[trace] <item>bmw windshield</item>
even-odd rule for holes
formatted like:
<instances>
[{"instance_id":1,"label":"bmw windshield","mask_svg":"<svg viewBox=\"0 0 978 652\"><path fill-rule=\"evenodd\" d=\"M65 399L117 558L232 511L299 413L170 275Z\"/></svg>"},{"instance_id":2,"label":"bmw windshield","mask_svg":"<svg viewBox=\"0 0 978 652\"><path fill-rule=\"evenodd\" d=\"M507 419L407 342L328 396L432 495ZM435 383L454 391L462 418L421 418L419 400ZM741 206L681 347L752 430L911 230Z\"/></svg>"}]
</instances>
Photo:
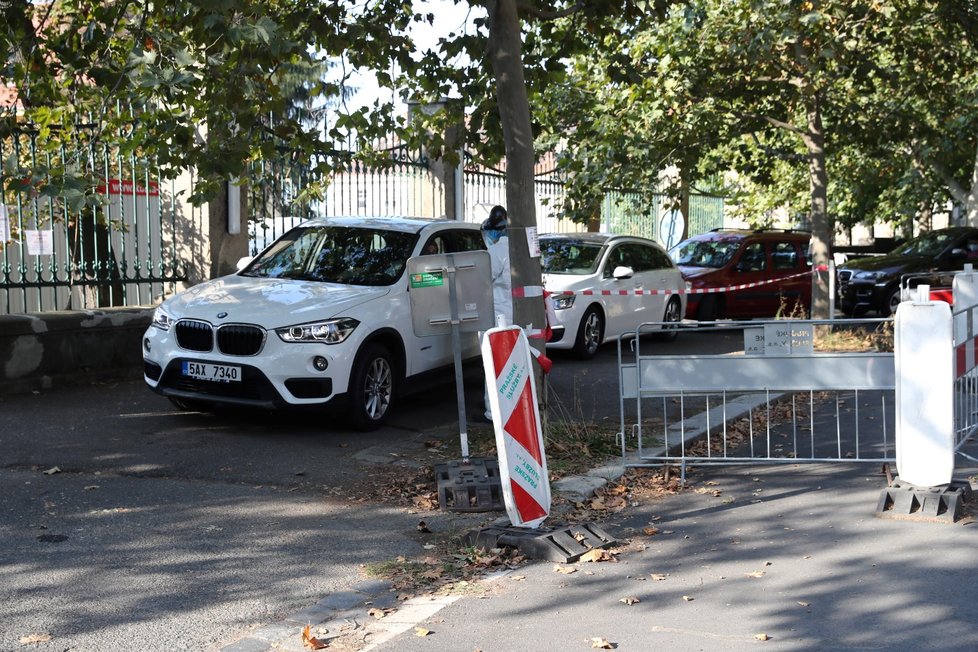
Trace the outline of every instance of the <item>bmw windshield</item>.
<instances>
[{"instance_id":1,"label":"bmw windshield","mask_svg":"<svg viewBox=\"0 0 978 652\"><path fill-rule=\"evenodd\" d=\"M394 283L402 274L418 238L418 234L379 229L357 228L331 226L311 226L292 229L243 269L240 275L261 278L282 278L370 286L385 286Z\"/></svg>"}]
</instances>

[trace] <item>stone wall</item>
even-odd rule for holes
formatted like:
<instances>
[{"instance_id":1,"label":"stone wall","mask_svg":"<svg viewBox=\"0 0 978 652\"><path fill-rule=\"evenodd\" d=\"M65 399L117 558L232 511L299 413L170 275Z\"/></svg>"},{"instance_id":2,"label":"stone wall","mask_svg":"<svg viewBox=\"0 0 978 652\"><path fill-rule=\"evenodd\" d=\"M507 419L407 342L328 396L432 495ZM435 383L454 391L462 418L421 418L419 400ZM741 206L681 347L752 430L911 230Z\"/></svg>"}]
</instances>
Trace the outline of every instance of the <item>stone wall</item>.
<instances>
[{"instance_id":1,"label":"stone wall","mask_svg":"<svg viewBox=\"0 0 978 652\"><path fill-rule=\"evenodd\" d=\"M62 385L87 383L95 380L124 377L139 378L142 373L141 338L151 320L152 308L109 308L97 310L56 312L0 316L0 394L22 393Z\"/></svg>"}]
</instances>

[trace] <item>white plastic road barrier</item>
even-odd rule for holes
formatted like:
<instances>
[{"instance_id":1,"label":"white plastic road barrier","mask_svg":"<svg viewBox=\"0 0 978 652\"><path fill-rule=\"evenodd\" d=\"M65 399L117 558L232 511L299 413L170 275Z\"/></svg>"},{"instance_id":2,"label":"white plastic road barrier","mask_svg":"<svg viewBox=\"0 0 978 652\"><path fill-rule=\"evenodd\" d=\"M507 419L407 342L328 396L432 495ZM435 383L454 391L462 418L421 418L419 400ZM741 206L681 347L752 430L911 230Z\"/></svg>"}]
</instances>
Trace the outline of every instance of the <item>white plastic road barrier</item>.
<instances>
[{"instance_id":1,"label":"white plastic road barrier","mask_svg":"<svg viewBox=\"0 0 978 652\"><path fill-rule=\"evenodd\" d=\"M931 487L950 484L954 469L954 364L951 311L949 304L938 301L920 301L912 300L900 303L895 316L894 351L896 378L896 412L895 437L897 470L902 481L920 487Z\"/></svg>"},{"instance_id":2,"label":"white plastic road barrier","mask_svg":"<svg viewBox=\"0 0 978 652\"><path fill-rule=\"evenodd\" d=\"M551 495L529 342L523 330L516 326L500 326L487 330L482 342L482 354L491 413L493 420L504 502L511 524L518 527L537 528L550 512Z\"/></svg>"}]
</instances>

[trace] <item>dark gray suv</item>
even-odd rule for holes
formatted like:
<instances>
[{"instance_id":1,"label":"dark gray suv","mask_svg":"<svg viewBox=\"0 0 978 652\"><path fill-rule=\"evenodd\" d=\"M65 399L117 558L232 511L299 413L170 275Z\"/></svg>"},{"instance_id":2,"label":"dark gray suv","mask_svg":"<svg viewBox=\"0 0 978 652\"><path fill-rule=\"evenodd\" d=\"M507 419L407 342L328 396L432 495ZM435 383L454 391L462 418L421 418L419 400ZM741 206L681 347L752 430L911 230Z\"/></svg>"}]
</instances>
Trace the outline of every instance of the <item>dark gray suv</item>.
<instances>
[{"instance_id":1,"label":"dark gray suv","mask_svg":"<svg viewBox=\"0 0 978 652\"><path fill-rule=\"evenodd\" d=\"M851 260L838 268L837 275L840 308L845 316L859 316L873 310L884 316L892 315L901 301L901 287L915 287L921 284L928 284L934 287L950 286L953 273L962 269L966 263L978 264L978 228L966 227L953 227L924 233L912 240L906 242L885 255Z\"/></svg>"}]
</instances>

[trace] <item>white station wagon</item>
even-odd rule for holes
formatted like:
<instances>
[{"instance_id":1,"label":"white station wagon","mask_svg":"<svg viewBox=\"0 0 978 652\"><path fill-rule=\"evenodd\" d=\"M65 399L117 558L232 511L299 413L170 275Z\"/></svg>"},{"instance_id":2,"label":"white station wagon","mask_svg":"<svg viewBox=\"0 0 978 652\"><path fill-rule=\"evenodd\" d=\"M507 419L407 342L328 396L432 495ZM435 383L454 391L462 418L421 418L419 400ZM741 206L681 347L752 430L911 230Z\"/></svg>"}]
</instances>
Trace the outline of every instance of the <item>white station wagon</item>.
<instances>
[{"instance_id":1,"label":"white station wagon","mask_svg":"<svg viewBox=\"0 0 978 652\"><path fill-rule=\"evenodd\" d=\"M623 334L635 331L644 322L660 322L647 328L661 331L656 335L661 339L673 339L686 307L685 282L679 270L662 247L653 240L635 236L588 233L540 235L540 241L544 286L550 292L558 323L547 346L552 349L571 349L581 359L592 359L602 343L616 339Z\"/></svg>"},{"instance_id":2,"label":"white station wagon","mask_svg":"<svg viewBox=\"0 0 978 652\"><path fill-rule=\"evenodd\" d=\"M406 264L409 258L426 253L449 253L485 249L478 225L446 220L343 217L310 220L289 231L233 274L201 283L165 301L157 309L143 340L144 376L148 386L185 410L224 404L269 408L334 406L343 398L351 425L365 431L383 424L395 399L427 373L453 364L451 336L417 337L413 330ZM479 356L475 333L463 339L463 358Z\"/></svg>"}]
</instances>

